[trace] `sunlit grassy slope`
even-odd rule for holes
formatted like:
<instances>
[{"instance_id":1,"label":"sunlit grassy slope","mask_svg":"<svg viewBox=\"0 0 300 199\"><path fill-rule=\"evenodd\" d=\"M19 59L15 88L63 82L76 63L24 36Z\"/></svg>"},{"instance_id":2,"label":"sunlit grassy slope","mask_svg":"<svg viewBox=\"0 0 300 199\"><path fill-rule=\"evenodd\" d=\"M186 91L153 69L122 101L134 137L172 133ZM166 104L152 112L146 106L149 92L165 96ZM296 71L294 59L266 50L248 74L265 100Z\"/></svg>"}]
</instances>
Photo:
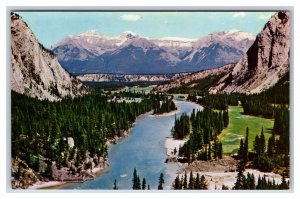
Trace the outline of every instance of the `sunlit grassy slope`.
<instances>
[{"instance_id":1,"label":"sunlit grassy slope","mask_svg":"<svg viewBox=\"0 0 300 199\"><path fill-rule=\"evenodd\" d=\"M234 153L238 150L240 143L241 138L245 139L246 131L246 127L250 128L249 129L249 150L253 150L253 142L257 134L260 134L262 127L264 128L264 134L267 140L271 135L271 131L273 127L274 121L273 119L269 119L253 116L243 115L243 108L240 106L229 106L229 124L227 128L223 130L219 137L223 145L223 152L228 154L229 153Z\"/></svg>"}]
</instances>

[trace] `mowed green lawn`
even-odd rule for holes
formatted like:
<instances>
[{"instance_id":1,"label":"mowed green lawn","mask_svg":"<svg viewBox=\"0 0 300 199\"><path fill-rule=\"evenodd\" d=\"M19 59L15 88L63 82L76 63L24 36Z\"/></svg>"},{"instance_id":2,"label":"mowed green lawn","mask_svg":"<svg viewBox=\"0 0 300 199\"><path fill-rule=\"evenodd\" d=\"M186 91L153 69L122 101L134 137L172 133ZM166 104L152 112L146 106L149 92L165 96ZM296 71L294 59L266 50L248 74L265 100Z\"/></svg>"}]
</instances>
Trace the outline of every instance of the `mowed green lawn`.
<instances>
[{"instance_id":1,"label":"mowed green lawn","mask_svg":"<svg viewBox=\"0 0 300 199\"><path fill-rule=\"evenodd\" d=\"M227 128L223 130L219 137L223 145L223 153L232 153L232 154L237 152L240 144L240 140L242 137L245 141L246 127L250 128L249 129L249 150L253 150L253 142L257 134L261 135L260 134L263 126L266 143L271 135L271 132L273 127L274 121L273 119L269 119L253 116L243 115L243 110L242 106L229 106L229 124Z\"/></svg>"}]
</instances>

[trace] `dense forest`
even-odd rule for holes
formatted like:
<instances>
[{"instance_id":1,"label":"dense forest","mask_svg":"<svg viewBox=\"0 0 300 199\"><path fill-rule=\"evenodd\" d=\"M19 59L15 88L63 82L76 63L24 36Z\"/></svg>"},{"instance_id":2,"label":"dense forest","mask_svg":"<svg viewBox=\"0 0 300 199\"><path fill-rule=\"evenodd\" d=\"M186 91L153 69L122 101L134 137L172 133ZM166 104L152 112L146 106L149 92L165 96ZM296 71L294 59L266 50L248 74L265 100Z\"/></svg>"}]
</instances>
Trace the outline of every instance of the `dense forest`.
<instances>
[{"instance_id":1,"label":"dense forest","mask_svg":"<svg viewBox=\"0 0 300 199\"><path fill-rule=\"evenodd\" d=\"M194 109L190 117L184 113L179 119L175 119L175 124L172 130L173 137L177 139L183 139L187 136L189 136L187 141L179 149L179 156L183 157L189 162L190 162L196 159L201 160L209 160L212 158L222 158L222 154L223 150L222 148L222 144L217 137L221 132L223 128L227 127L229 120L228 115L228 111L213 111L212 109L205 107L203 110L195 112Z\"/></svg>"},{"instance_id":2,"label":"dense forest","mask_svg":"<svg viewBox=\"0 0 300 199\"><path fill-rule=\"evenodd\" d=\"M107 154L106 140L116 136L120 136L131 127L137 116L153 109L153 101L151 97L145 95L141 103L124 103L108 102L107 97L98 92L73 99L68 99L57 102L42 101L12 92L11 95L12 101L11 110L12 142L12 158L18 157L26 162L34 171L39 171L41 160L55 161L58 167L62 167L67 166L70 160L74 161L77 168L80 165L88 154L91 157L105 157ZM44 176L51 176L50 171L46 169Z\"/></svg>"},{"instance_id":3,"label":"dense forest","mask_svg":"<svg viewBox=\"0 0 300 199\"><path fill-rule=\"evenodd\" d=\"M246 132L245 140L241 138L238 154L238 158L245 166L247 165L257 169L261 171L267 172L271 172L275 169L281 169L281 175L289 177L289 145L285 146L282 142L286 142L288 134L276 135L274 129L272 135L267 142L264 135L264 130L262 129L260 133L256 135L253 145L253 151L249 151L248 147L250 143L248 143L248 134L249 130L247 127ZM250 160L250 165L248 164Z\"/></svg>"}]
</instances>

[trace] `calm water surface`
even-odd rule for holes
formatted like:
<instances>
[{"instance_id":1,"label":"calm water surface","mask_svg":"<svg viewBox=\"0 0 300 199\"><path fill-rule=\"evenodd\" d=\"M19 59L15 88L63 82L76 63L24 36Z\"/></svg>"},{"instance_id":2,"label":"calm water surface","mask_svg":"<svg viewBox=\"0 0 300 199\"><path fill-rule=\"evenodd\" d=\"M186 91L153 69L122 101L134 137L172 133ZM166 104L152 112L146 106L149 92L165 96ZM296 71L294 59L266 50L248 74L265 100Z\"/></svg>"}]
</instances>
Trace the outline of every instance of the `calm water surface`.
<instances>
[{"instance_id":1,"label":"calm water surface","mask_svg":"<svg viewBox=\"0 0 300 199\"><path fill-rule=\"evenodd\" d=\"M112 189L115 178L117 181L117 185L119 189L131 189L132 185L132 177L134 168L136 168L141 180L146 177L147 184L150 184L150 189L157 189L158 184L158 180L160 173L163 173L165 178L165 189L169 189L169 185L174 181L178 168L177 164L168 164L164 163L166 156L166 149L164 145L165 138L171 136L170 130L174 124L175 115L164 116L154 116L150 114L146 114L139 117L132 129L128 137L121 140L118 144L110 146L108 151L109 163L109 168L106 172L95 178L95 180L83 183L75 184L63 188L66 189ZM175 104L179 108L180 112L176 114L177 118L184 112L190 114L193 109L202 109L199 105L193 103L176 101Z\"/></svg>"}]
</instances>

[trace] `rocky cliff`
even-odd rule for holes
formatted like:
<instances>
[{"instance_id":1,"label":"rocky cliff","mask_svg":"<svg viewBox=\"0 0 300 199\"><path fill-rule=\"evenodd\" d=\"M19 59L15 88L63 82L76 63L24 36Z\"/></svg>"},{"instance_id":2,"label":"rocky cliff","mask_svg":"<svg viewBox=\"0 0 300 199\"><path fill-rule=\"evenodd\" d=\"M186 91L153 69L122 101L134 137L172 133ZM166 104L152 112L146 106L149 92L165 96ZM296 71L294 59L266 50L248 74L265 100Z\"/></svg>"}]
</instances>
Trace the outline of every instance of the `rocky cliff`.
<instances>
[{"instance_id":1,"label":"rocky cliff","mask_svg":"<svg viewBox=\"0 0 300 199\"><path fill-rule=\"evenodd\" d=\"M257 36L253 44L249 49L246 54L236 65L231 72L221 79L216 86L210 88L210 92L214 93L219 92L230 92L253 93L258 93L272 86L283 76L289 71L290 43L290 12L279 12L274 14L266 24L261 32Z\"/></svg>"},{"instance_id":2,"label":"rocky cliff","mask_svg":"<svg viewBox=\"0 0 300 199\"><path fill-rule=\"evenodd\" d=\"M83 84L64 70L60 65L52 52L41 45L26 23L23 21L21 17L12 12L10 21L11 29L11 89L16 92L40 99L46 99L51 101L55 101L67 97L72 97L85 92Z\"/></svg>"}]
</instances>

